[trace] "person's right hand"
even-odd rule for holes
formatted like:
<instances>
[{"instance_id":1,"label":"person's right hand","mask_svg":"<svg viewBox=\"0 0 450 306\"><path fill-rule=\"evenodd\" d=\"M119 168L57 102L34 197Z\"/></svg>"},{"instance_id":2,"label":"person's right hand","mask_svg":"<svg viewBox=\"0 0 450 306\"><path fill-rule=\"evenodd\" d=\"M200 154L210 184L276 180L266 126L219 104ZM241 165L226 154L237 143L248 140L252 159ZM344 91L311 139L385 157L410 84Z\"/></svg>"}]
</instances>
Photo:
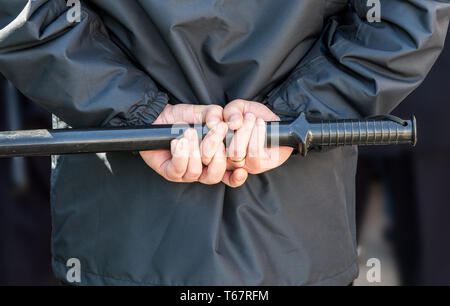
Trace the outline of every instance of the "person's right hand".
<instances>
[{"instance_id":1,"label":"person's right hand","mask_svg":"<svg viewBox=\"0 0 450 306\"><path fill-rule=\"evenodd\" d=\"M223 179L226 172L227 162L224 139L228 130L227 124L223 122L223 108L217 105L197 105L180 104L176 105L167 105L161 114L153 124L199 124L206 123L210 131L200 145L197 133L194 129L188 129L182 138L171 141L171 150L162 150L142 151L140 154L144 161L154 170L166 179L173 182L198 182L210 185L220 183ZM247 172L243 169L237 169L227 175L226 184L231 187L238 187L245 183L248 176Z\"/></svg>"}]
</instances>

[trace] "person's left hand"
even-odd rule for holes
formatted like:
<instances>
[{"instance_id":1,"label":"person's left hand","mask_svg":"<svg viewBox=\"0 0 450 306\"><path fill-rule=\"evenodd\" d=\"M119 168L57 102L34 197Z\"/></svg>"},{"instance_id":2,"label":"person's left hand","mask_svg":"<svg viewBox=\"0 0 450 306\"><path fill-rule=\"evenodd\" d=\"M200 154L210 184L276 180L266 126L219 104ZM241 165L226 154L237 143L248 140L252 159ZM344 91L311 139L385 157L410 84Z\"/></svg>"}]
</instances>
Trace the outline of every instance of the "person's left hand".
<instances>
[{"instance_id":1,"label":"person's left hand","mask_svg":"<svg viewBox=\"0 0 450 306\"><path fill-rule=\"evenodd\" d=\"M256 102L241 100L236 100L229 103L224 109L224 121L228 123L230 129L236 131L228 149L228 157L227 170L231 171L240 168L244 169L251 174L259 174L271 170L280 166L290 157L293 152L293 148L284 146L277 147L265 148L266 130L266 122L276 121L280 121L279 117L263 104ZM226 173L224 179L226 179L228 173Z\"/></svg>"}]
</instances>

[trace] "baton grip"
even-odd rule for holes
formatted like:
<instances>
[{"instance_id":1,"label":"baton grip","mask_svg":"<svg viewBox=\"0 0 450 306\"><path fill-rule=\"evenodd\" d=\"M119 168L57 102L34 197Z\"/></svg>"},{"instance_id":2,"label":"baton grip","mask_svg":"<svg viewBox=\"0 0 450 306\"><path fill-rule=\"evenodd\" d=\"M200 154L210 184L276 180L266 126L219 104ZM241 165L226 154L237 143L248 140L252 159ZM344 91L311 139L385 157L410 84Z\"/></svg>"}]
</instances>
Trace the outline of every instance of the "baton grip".
<instances>
[{"instance_id":1,"label":"baton grip","mask_svg":"<svg viewBox=\"0 0 450 306\"><path fill-rule=\"evenodd\" d=\"M334 120L322 121L319 123L310 123L310 129L311 133L310 137L310 146L323 146L327 147L336 146L357 145L361 146L368 145L380 145L403 144L408 144L415 146L417 142L417 130L415 116L410 120L402 120L392 116L393 119L386 119L386 115L381 118L377 118L360 120Z\"/></svg>"}]
</instances>

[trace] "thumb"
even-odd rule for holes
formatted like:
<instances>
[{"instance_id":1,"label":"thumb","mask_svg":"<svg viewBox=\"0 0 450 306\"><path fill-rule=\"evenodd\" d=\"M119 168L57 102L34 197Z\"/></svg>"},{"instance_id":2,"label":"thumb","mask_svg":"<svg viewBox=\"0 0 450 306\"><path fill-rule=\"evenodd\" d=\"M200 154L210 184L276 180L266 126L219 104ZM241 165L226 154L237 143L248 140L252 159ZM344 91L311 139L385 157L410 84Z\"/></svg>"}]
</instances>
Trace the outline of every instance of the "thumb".
<instances>
[{"instance_id":1,"label":"thumb","mask_svg":"<svg viewBox=\"0 0 450 306\"><path fill-rule=\"evenodd\" d=\"M242 186L246 181L248 177L248 172L244 169L240 168L233 171L226 171L226 172L222 180L222 182L230 187L235 188Z\"/></svg>"}]
</instances>

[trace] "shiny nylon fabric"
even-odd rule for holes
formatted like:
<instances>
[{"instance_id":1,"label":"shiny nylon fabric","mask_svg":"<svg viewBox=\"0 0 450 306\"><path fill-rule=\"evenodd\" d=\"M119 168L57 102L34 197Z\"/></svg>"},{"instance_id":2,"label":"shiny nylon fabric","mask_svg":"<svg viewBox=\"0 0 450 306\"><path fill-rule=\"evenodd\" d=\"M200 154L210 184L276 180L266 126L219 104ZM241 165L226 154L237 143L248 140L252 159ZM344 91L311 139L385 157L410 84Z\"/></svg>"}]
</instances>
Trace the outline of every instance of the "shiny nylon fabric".
<instances>
[{"instance_id":1,"label":"shiny nylon fabric","mask_svg":"<svg viewBox=\"0 0 450 306\"><path fill-rule=\"evenodd\" d=\"M81 23L70 24L65 17L68 9L64 0L0 1L0 71L25 94L73 127L109 125L150 125L167 103L217 104L223 105L236 98L260 101L287 119L303 111L312 117L325 118L359 117L389 112L421 83L442 49L450 15L450 1L396 0L382 1L382 23L372 24L364 20L368 8L364 0L266 0L118 1L94 0L84 2ZM113 153L55 157L52 176L53 266L57 277L65 279L67 258L80 258L82 265L82 284L210 285L250 285L349 284L357 274L354 210L354 176L356 169L357 150L351 147L311 153L308 157L293 156L281 167L267 173L251 177L243 187L231 190L223 185L177 184L166 182L144 164L140 157L127 153Z\"/></svg>"}]
</instances>

